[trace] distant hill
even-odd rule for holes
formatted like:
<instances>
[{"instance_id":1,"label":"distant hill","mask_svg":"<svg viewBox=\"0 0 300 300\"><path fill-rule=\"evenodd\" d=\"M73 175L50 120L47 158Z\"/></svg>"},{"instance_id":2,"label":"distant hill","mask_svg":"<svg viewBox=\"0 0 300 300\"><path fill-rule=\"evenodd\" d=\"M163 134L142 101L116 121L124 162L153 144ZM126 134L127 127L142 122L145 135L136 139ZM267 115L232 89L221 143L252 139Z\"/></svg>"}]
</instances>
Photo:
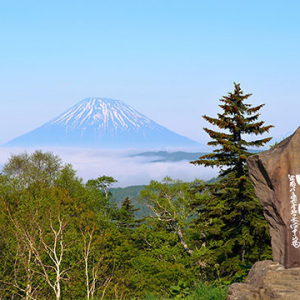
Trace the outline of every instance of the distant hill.
<instances>
[{"instance_id":1,"label":"distant hill","mask_svg":"<svg viewBox=\"0 0 300 300\"><path fill-rule=\"evenodd\" d=\"M207 154L210 152L193 152L177 151L173 152L163 151L146 151L148 152L143 152L136 154L130 156L133 157L144 157L149 158L151 162L155 163L156 162L169 162L188 161L193 161L199 159L199 157ZM265 150L260 150L251 149L248 151L255 154Z\"/></svg>"},{"instance_id":2,"label":"distant hill","mask_svg":"<svg viewBox=\"0 0 300 300\"><path fill-rule=\"evenodd\" d=\"M150 209L145 206L144 204L139 201L140 197L140 193L145 187L145 185L138 185L136 186L131 186L123 188L111 188L110 191L112 196L111 197L111 201L115 202L119 208L121 207L122 203L125 199L128 196L135 208L140 208L140 210L134 213L137 219L142 218L142 217L151 215L151 213ZM214 183L219 180L217 178L213 178L206 182L209 183Z\"/></svg>"},{"instance_id":3,"label":"distant hill","mask_svg":"<svg viewBox=\"0 0 300 300\"><path fill-rule=\"evenodd\" d=\"M200 144L188 138L171 131L148 118L120 100L116 100L105 98L86 98L62 114L36 129L7 142L4 146L11 147L69 147L92 148L134 148L149 149L171 147L199 147Z\"/></svg>"},{"instance_id":4,"label":"distant hill","mask_svg":"<svg viewBox=\"0 0 300 300\"><path fill-rule=\"evenodd\" d=\"M143 185L139 185L135 186L131 186L123 188L111 188L110 191L112 195L111 200L117 203L118 207L121 207L122 203L125 199L128 196L131 201L131 203L136 207L134 208L139 208L140 210L135 212L135 215L137 219L141 218L144 216L149 216L151 213L150 209L149 209L139 201L140 193L145 186Z\"/></svg>"},{"instance_id":5,"label":"distant hill","mask_svg":"<svg viewBox=\"0 0 300 300\"><path fill-rule=\"evenodd\" d=\"M208 153L202 152L195 152L197 153L192 152L176 151L177 152L157 151L151 151L147 152L143 152L138 154L132 155L132 157L147 157L151 159L151 162L176 162L184 160L191 161L198 159L201 156L206 154Z\"/></svg>"}]
</instances>

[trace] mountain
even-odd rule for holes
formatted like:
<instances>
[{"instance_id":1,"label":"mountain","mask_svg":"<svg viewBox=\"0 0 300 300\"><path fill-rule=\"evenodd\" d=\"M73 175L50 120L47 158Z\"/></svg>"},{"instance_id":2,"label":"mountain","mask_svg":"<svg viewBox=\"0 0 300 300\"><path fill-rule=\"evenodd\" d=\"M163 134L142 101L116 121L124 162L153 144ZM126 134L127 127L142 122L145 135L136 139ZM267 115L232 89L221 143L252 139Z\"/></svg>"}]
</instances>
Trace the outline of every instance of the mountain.
<instances>
[{"instance_id":1,"label":"mountain","mask_svg":"<svg viewBox=\"0 0 300 300\"><path fill-rule=\"evenodd\" d=\"M149 148L172 147L198 147L198 143L183 136L177 134L158 124L137 111L122 101L105 98L86 98L62 114L36 129L7 142L4 146L11 147L36 147L40 146L53 147L70 147L103 148Z\"/></svg>"}]
</instances>

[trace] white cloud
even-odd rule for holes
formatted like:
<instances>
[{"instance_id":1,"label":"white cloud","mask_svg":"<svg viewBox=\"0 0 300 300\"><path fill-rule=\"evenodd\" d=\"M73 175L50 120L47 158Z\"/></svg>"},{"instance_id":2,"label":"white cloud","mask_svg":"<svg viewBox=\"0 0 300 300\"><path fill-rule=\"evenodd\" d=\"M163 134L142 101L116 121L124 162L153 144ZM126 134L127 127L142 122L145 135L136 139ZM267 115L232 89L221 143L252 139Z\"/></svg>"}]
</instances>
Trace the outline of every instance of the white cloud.
<instances>
[{"instance_id":1,"label":"white cloud","mask_svg":"<svg viewBox=\"0 0 300 300\"><path fill-rule=\"evenodd\" d=\"M63 162L72 164L78 175L84 179L84 181L104 175L111 176L118 180L117 186L123 187L132 185L149 184L150 180L161 180L167 175L174 179L180 179L184 181L192 181L196 178L206 180L216 177L218 173L218 169L205 168L201 166L194 166L187 161L173 162L151 162L150 158L142 157L132 157L131 155L136 153L136 150L97 150L91 149L47 148L42 151L50 151L62 158ZM18 154L24 152L26 149L10 148L0 148L0 166L7 162L11 154ZM27 147L26 151L31 154L36 149L28 149Z\"/></svg>"}]
</instances>

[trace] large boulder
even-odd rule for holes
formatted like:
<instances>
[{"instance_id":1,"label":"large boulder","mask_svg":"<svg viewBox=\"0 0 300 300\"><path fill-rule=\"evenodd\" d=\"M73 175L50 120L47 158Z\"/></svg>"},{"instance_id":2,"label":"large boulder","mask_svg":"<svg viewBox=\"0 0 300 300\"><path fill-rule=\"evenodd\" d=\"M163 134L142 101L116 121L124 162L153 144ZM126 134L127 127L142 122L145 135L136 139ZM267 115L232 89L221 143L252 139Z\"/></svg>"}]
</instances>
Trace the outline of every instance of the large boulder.
<instances>
[{"instance_id":1,"label":"large boulder","mask_svg":"<svg viewBox=\"0 0 300 300\"><path fill-rule=\"evenodd\" d=\"M300 268L285 269L281 264L268 260L270 261L263 261L255 263L249 273L245 283L238 283L232 284L229 288L228 295L226 300L271 300L275 299L282 300L300 300Z\"/></svg>"},{"instance_id":2,"label":"large boulder","mask_svg":"<svg viewBox=\"0 0 300 300\"><path fill-rule=\"evenodd\" d=\"M270 227L270 233L272 242L273 260L281 264L286 268L296 268L300 267L300 170L300 126L294 134L269 150L249 157L247 162L248 164L250 176L254 184L255 192L263 207L264 215L268 222Z\"/></svg>"}]
</instances>

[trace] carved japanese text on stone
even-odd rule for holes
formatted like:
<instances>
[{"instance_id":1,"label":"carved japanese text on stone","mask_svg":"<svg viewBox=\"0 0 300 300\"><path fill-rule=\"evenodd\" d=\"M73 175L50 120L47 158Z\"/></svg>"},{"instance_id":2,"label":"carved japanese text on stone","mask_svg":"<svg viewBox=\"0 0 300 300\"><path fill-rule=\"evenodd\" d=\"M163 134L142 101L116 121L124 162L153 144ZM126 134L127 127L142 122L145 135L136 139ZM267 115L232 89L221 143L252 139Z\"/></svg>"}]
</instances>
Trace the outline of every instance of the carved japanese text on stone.
<instances>
[{"instance_id":1,"label":"carved japanese text on stone","mask_svg":"<svg viewBox=\"0 0 300 300\"><path fill-rule=\"evenodd\" d=\"M290 226L292 233L292 239L291 244L294 248L298 248L300 247L299 226L299 217L300 205L298 202L298 198L296 194L296 189L297 183L299 186L300 178L300 174L294 175L287 174L290 182L290 189L291 197L290 195L291 211L291 222Z\"/></svg>"},{"instance_id":2,"label":"carved japanese text on stone","mask_svg":"<svg viewBox=\"0 0 300 300\"><path fill-rule=\"evenodd\" d=\"M265 217L270 225L270 232L272 241L273 259L288 268L300 267L300 127L294 134L269 150L249 157L248 162L250 176L254 184L255 192L263 207Z\"/></svg>"}]
</instances>

